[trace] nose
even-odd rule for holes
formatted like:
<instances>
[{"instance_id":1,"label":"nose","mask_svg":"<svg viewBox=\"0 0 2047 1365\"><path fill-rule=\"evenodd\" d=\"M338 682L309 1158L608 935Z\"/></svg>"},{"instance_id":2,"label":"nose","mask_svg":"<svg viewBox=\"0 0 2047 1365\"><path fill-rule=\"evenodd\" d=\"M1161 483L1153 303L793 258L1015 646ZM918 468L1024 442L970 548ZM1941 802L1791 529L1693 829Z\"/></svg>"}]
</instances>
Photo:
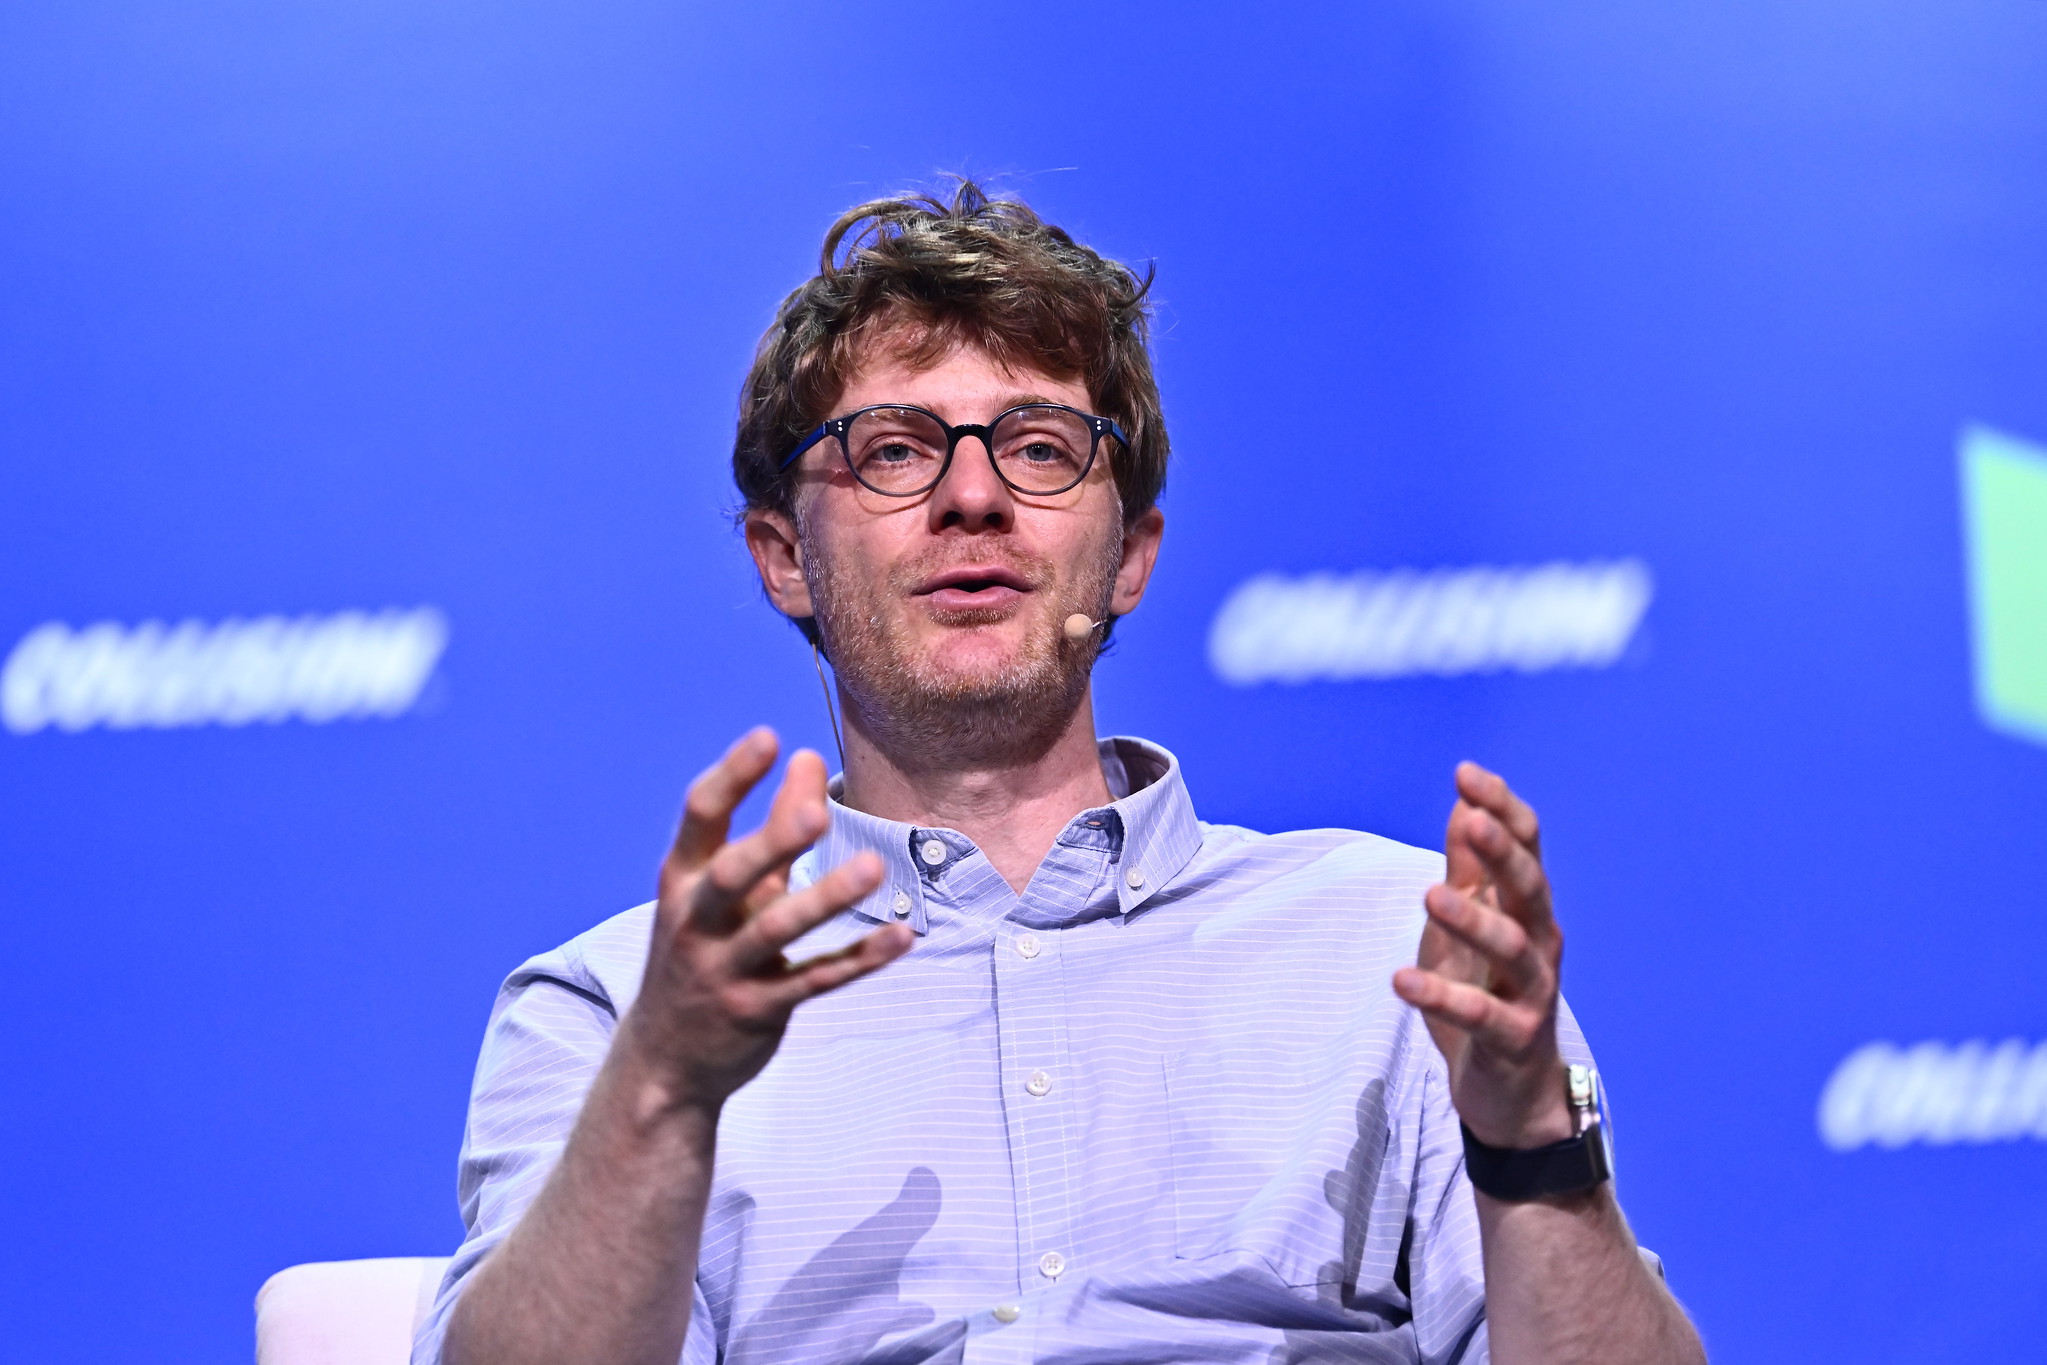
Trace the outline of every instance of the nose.
<instances>
[{"instance_id":1,"label":"nose","mask_svg":"<svg viewBox=\"0 0 2047 1365\"><path fill-rule=\"evenodd\" d=\"M1011 490L996 474L984 431L974 431L961 433L950 466L930 496L929 509L932 531L956 527L971 532L1005 530L1013 520L1014 506Z\"/></svg>"}]
</instances>

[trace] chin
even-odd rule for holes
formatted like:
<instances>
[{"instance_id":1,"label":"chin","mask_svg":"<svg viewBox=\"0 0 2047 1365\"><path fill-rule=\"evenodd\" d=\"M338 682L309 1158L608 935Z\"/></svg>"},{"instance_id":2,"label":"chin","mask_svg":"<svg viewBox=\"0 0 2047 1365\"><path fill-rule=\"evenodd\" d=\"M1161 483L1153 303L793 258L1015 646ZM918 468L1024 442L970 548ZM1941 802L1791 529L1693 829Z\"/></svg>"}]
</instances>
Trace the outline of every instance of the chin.
<instances>
[{"instance_id":1,"label":"chin","mask_svg":"<svg viewBox=\"0 0 2047 1365\"><path fill-rule=\"evenodd\" d=\"M1046 622L1022 613L1005 613L1002 617L974 624L854 615L834 660L870 731L901 762L1007 762L1042 750L1067 726L1086 688L1088 656L1062 648Z\"/></svg>"},{"instance_id":2,"label":"chin","mask_svg":"<svg viewBox=\"0 0 2047 1365\"><path fill-rule=\"evenodd\" d=\"M1032 654L1012 632L995 627L981 627L965 630L951 629L934 641L916 662L915 670L930 682L942 687L969 690L995 685L1014 676L1032 662Z\"/></svg>"}]
</instances>

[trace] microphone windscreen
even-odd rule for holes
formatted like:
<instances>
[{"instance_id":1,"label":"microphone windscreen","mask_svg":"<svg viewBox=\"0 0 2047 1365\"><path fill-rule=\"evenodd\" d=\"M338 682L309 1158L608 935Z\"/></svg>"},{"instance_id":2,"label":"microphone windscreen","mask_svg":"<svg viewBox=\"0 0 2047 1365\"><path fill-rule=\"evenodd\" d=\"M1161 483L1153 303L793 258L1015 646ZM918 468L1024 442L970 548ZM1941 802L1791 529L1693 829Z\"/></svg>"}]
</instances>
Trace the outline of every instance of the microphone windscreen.
<instances>
[{"instance_id":1,"label":"microphone windscreen","mask_svg":"<svg viewBox=\"0 0 2047 1365\"><path fill-rule=\"evenodd\" d=\"M1096 623L1083 613L1074 613L1065 620L1063 627L1064 634L1071 642L1078 644L1087 639L1096 627Z\"/></svg>"}]
</instances>

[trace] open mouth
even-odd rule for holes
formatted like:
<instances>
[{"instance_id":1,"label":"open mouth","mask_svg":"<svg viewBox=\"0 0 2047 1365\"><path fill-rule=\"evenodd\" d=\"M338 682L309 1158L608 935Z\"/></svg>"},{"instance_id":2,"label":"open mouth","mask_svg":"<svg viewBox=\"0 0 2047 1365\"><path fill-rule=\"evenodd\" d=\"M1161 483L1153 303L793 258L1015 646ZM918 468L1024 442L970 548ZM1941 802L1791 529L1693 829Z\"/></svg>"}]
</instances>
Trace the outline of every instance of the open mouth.
<instances>
[{"instance_id":1,"label":"open mouth","mask_svg":"<svg viewBox=\"0 0 2047 1365\"><path fill-rule=\"evenodd\" d=\"M927 598L933 605L942 609L974 609L1009 604L1032 590L1031 586L1021 575L1000 566L963 566L933 576L916 589L915 595Z\"/></svg>"}]
</instances>

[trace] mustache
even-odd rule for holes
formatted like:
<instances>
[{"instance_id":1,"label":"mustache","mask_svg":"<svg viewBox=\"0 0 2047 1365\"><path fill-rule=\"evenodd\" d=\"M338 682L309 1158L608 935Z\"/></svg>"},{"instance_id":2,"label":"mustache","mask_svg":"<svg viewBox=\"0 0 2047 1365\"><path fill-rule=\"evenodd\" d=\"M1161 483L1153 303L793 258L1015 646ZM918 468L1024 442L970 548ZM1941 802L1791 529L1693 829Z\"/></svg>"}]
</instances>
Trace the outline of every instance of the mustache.
<instances>
[{"instance_id":1,"label":"mustache","mask_svg":"<svg viewBox=\"0 0 2047 1365\"><path fill-rule=\"evenodd\" d=\"M997 566L1013 574L1035 591L1047 588L1056 581L1057 574L1051 560L1025 552L1016 546L998 544L957 547L939 544L895 564L889 574L890 587L896 595L907 595L936 575L967 565L979 567Z\"/></svg>"}]
</instances>

